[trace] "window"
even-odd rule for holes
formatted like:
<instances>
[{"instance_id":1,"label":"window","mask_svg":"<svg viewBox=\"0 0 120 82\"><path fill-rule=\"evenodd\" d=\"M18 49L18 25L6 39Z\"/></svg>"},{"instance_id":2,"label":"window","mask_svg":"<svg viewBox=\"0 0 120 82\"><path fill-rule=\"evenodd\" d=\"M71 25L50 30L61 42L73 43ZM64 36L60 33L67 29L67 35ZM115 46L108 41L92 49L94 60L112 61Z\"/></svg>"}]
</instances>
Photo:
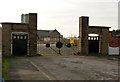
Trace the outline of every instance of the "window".
<instances>
[{"instance_id":1,"label":"window","mask_svg":"<svg viewBox=\"0 0 120 82\"><path fill-rule=\"evenodd\" d=\"M14 34L13 38L16 39L16 36Z\"/></svg>"},{"instance_id":2,"label":"window","mask_svg":"<svg viewBox=\"0 0 120 82\"><path fill-rule=\"evenodd\" d=\"M24 40L25 39L28 37L24 36Z\"/></svg>"},{"instance_id":3,"label":"window","mask_svg":"<svg viewBox=\"0 0 120 82\"><path fill-rule=\"evenodd\" d=\"M22 39L23 39L23 36L19 37Z\"/></svg>"},{"instance_id":4,"label":"window","mask_svg":"<svg viewBox=\"0 0 120 82\"><path fill-rule=\"evenodd\" d=\"M17 35L17 39L20 39L19 35L18 37Z\"/></svg>"}]
</instances>

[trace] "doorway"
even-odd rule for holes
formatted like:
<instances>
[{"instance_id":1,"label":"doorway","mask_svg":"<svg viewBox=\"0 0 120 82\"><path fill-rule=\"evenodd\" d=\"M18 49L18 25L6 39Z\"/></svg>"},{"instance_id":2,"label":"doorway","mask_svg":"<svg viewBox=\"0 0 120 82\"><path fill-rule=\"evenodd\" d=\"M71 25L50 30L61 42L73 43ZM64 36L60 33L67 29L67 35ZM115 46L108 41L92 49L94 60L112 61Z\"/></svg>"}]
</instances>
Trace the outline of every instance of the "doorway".
<instances>
[{"instance_id":1,"label":"doorway","mask_svg":"<svg viewBox=\"0 0 120 82\"><path fill-rule=\"evenodd\" d=\"M88 48L89 53L99 53L99 36L88 36L88 40L89 48L88 46L89 50Z\"/></svg>"},{"instance_id":2,"label":"doorway","mask_svg":"<svg viewBox=\"0 0 120 82\"><path fill-rule=\"evenodd\" d=\"M16 56L20 56L27 55L27 46L28 34L24 33L13 33L12 36L12 54Z\"/></svg>"}]
</instances>

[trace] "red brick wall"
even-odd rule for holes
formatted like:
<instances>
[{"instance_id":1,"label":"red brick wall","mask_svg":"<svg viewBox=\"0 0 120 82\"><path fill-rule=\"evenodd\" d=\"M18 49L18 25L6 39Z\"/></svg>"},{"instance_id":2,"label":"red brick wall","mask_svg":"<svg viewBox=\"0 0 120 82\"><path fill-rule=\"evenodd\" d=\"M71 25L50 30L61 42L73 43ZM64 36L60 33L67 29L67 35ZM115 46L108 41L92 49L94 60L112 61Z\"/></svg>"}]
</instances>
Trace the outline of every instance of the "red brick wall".
<instances>
[{"instance_id":1,"label":"red brick wall","mask_svg":"<svg viewBox=\"0 0 120 82\"><path fill-rule=\"evenodd\" d=\"M109 32L109 46L112 47L120 47L120 36L119 38L115 37L113 37L111 32Z\"/></svg>"}]
</instances>

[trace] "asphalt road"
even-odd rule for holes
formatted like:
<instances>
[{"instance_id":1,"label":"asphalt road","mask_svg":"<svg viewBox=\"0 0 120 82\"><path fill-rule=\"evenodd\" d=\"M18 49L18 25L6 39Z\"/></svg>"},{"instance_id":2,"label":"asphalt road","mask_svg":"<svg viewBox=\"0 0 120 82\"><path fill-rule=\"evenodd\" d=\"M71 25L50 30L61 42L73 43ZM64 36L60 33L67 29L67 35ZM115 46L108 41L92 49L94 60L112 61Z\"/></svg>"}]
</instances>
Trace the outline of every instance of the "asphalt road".
<instances>
[{"instance_id":1,"label":"asphalt road","mask_svg":"<svg viewBox=\"0 0 120 82\"><path fill-rule=\"evenodd\" d=\"M111 60L104 58L93 57L83 56L36 56L32 57L17 57L10 59L9 60L10 66L10 70L8 74L8 80L117 80L118 78L118 61L116 60Z\"/></svg>"},{"instance_id":2,"label":"asphalt road","mask_svg":"<svg viewBox=\"0 0 120 82\"><path fill-rule=\"evenodd\" d=\"M51 44L51 45L52 46L47 48L45 45L45 44L41 44L37 45L37 52L43 55L49 55L54 56L58 55L59 57L60 54L57 53L59 53L59 49L57 48L55 44ZM65 56L69 56L72 55L75 50L78 50L78 47L77 46L73 46L70 48L67 47L63 45L62 49L61 47L60 50L60 51L61 55Z\"/></svg>"}]
</instances>

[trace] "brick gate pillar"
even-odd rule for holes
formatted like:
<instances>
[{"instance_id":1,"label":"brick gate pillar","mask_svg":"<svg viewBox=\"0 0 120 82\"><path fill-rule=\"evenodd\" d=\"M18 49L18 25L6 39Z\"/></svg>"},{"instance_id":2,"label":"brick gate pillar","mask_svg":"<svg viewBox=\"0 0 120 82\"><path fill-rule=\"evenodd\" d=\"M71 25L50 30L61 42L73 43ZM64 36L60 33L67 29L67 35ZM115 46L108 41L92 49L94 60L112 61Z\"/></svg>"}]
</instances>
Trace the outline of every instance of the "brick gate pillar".
<instances>
[{"instance_id":1,"label":"brick gate pillar","mask_svg":"<svg viewBox=\"0 0 120 82\"><path fill-rule=\"evenodd\" d=\"M37 13L30 13L29 16L29 55L35 55L37 52Z\"/></svg>"},{"instance_id":2,"label":"brick gate pillar","mask_svg":"<svg viewBox=\"0 0 120 82\"><path fill-rule=\"evenodd\" d=\"M79 17L79 50L81 54L88 54L88 31L89 21L89 17L81 16L83 17Z\"/></svg>"},{"instance_id":3,"label":"brick gate pillar","mask_svg":"<svg viewBox=\"0 0 120 82\"><path fill-rule=\"evenodd\" d=\"M8 24L10 23L6 24L2 23L2 55L6 56L10 56L11 54L11 30L12 24Z\"/></svg>"}]
</instances>

